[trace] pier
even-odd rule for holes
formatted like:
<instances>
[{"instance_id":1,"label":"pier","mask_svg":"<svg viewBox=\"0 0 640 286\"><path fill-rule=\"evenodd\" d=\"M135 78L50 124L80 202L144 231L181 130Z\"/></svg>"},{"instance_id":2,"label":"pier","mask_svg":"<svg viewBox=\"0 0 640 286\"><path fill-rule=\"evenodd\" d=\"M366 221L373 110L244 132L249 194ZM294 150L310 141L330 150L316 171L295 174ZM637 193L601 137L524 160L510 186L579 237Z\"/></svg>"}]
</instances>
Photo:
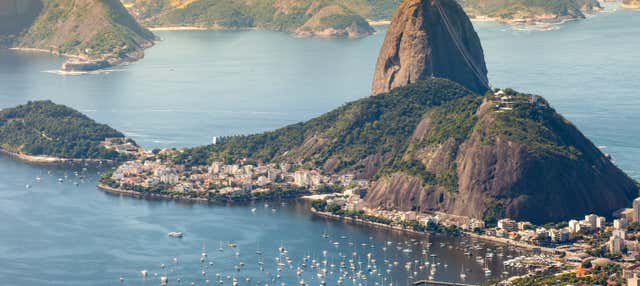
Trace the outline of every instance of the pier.
<instances>
[{"instance_id":1,"label":"pier","mask_svg":"<svg viewBox=\"0 0 640 286\"><path fill-rule=\"evenodd\" d=\"M479 285L468 284L458 283L448 282L429 280L421 280L413 283L413 285L435 285L454 286L477 286Z\"/></svg>"}]
</instances>

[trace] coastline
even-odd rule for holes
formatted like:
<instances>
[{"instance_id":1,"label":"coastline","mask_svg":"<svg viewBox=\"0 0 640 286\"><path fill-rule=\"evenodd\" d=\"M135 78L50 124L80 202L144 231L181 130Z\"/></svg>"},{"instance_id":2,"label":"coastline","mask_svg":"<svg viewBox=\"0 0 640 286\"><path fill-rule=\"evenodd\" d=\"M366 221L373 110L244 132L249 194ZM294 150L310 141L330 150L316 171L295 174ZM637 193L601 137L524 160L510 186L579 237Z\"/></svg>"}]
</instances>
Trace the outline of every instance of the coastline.
<instances>
[{"instance_id":1,"label":"coastline","mask_svg":"<svg viewBox=\"0 0 640 286\"><path fill-rule=\"evenodd\" d=\"M0 154L3 154L9 157L13 158L29 163L47 165L55 165L67 163L91 163L104 164L102 163L111 164L115 161L108 159L90 159L68 158L64 158L45 156L37 156L13 152L0 148Z\"/></svg>"},{"instance_id":2,"label":"coastline","mask_svg":"<svg viewBox=\"0 0 640 286\"><path fill-rule=\"evenodd\" d=\"M376 227L409 233L423 235L429 234L432 232L423 232L404 228L397 226L393 226L361 219L357 218L347 217L337 215L325 212L321 212L311 208L310 211L315 215L336 220L343 222ZM552 254L556 254L556 250L551 248L541 247L520 243L501 238L488 236L466 231L460 231L461 235L487 242L503 245L511 246L529 251L539 251Z\"/></svg>"},{"instance_id":3,"label":"coastline","mask_svg":"<svg viewBox=\"0 0 640 286\"><path fill-rule=\"evenodd\" d=\"M28 53L47 54L69 58L71 58L81 60L87 60L87 59L80 56L66 53L61 54L51 50L36 48L14 47L10 47L12 48L8 48L8 50L18 52Z\"/></svg>"},{"instance_id":4,"label":"coastline","mask_svg":"<svg viewBox=\"0 0 640 286\"><path fill-rule=\"evenodd\" d=\"M144 50L152 47L156 44L152 40L144 44L138 49L130 52L123 57L108 57L100 59L93 59L78 55L66 53L60 53L50 50L38 48L18 47L12 47L7 49L15 52L49 54L56 56L66 57L68 59L62 65L59 70L64 74L78 74L100 70L106 69L112 67L126 63L134 62L144 58Z\"/></svg>"},{"instance_id":5,"label":"coastline","mask_svg":"<svg viewBox=\"0 0 640 286\"><path fill-rule=\"evenodd\" d=\"M216 30L212 28L201 27L197 26L167 26L165 27L149 27L148 29L151 31L190 31L209 30Z\"/></svg>"},{"instance_id":6,"label":"coastline","mask_svg":"<svg viewBox=\"0 0 640 286\"><path fill-rule=\"evenodd\" d=\"M150 199L170 201L196 203L204 203L208 204L219 203L229 203L221 201L212 201L205 198L198 197L194 198L173 195L150 193L144 193L123 189L111 187L101 183L97 183L97 188L108 194L125 196L140 199ZM431 231L420 231L366 220L359 218L347 217L319 211L313 208L308 209L312 215L331 219L342 222L402 232L418 235L424 235L435 234ZM502 245L515 247L527 251L538 251L550 254L557 254L556 249L537 246L510 240L505 238L494 237L461 230L460 234L467 237L491 243ZM297 199L311 201L318 197L324 195L307 195L298 197Z\"/></svg>"},{"instance_id":7,"label":"coastline","mask_svg":"<svg viewBox=\"0 0 640 286\"><path fill-rule=\"evenodd\" d=\"M142 193L134 191L117 188L110 187L101 183L97 183L97 188L106 193L115 195L119 195L141 199L155 199L175 201L183 202L202 203L213 203L207 199L201 198L196 198L176 197L169 195L158 194L150 193Z\"/></svg>"},{"instance_id":8,"label":"coastline","mask_svg":"<svg viewBox=\"0 0 640 286\"><path fill-rule=\"evenodd\" d=\"M387 230L392 230L414 234L424 235L430 232L423 232L385 224L369 221L358 218L346 217L337 215L330 213L318 211L313 208L310 208L310 212L314 215L332 219L339 221L344 222L360 225L371 226L378 228L389 229Z\"/></svg>"}]
</instances>

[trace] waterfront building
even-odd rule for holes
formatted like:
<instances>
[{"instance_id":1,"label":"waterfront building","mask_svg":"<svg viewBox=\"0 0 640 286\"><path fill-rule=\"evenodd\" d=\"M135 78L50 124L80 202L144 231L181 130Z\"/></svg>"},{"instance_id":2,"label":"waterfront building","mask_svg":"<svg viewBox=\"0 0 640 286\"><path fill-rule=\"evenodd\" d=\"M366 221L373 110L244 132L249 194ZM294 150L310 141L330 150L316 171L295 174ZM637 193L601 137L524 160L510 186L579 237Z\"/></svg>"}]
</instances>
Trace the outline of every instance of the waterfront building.
<instances>
[{"instance_id":1,"label":"waterfront building","mask_svg":"<svg viewBox=\"0 0 640 286\"><path fill-rule=\"evenodd\" d=\"M439 224L437 223L439 222L437 217L433 216L428 216L421 221L424 226L435 225Z\"/></svg>"},{"instance_id":2,"label":"waterfront building","mask_svg":"<svg viewBox=\"0 0 640 286\"><path fill-rule=\"evenodd\" d=\"M294 184L302 187L306 187L310 185L311 183L311 178L310 174L306 171L296 171L294 174Z\"/></svg>"},{"instance_id":3,"label":"waterfront building","mask_svg":"<svg viewBox=\"0 0 640 286\"><path fill-rule=\"evenodd\" d=\"M601 216L597 218L596 223L596 228L601 229L605 227L606 225L606 218Z\"/></svg>"},{"instance_id":4,"label":"waterfront building","mask_svg":"<svg viewBox=\"0 0 640 286\"><path fill-rule=\"evenodd\" d=\"M364 203L362 199L358 199L356 200L349 200L349 201L346 206L347 210L350 211L356 212L361 211L364 209Z\"/></svg>"},{"instance_id":5,"label":"waterfront building","mask_svg":"<svg viewBox=\"0 0 640 286\"><path fill-rule=\"evenodd\" d=\"M517 222L511 219L506 218L498 221L498 225L497 223L498 228L508 232L516 231L517 229Z\"/></svg>"},{"instance_id":6,"label":"waterfront building","mask_svg":"<svg viewBox=\"0 0 640 286\"><path fill-rule=\"evenodd\" d=\"M337 197L329 199L326 201L327 205L335 205L341 207L345 206L347 202L347 200L343 198Z\"/></svg>"},{"instance_id":7,"label":"waterfront building","mask_svg":"<svg viewBox=\"0 0 640 286\"><path fill-rule=\"evenodd\" d=\"M400 219L403 221L415 221L416 219L416 213L414 212L403 212L402 214L401 212Z\"/></svg>"}]
</instances>

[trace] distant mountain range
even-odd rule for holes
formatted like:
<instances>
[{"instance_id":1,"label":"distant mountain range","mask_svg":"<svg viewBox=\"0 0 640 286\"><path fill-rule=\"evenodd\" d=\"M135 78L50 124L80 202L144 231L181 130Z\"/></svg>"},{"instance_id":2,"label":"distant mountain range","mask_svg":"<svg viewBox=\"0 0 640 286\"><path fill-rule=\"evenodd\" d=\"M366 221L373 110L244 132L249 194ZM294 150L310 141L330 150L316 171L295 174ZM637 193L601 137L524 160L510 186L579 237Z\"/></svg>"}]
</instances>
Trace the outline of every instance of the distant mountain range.
<instances>
[{"instance_id":1,"label":"distant mountain range","mask_svg":"<svg viewBox=\"0 0 640 286\"><path fill-rule=\"evenodd\" d=\"M238 0L122 0L139 21L153 27L195 26L206 28L261 28L298 33L302 35L333 35L348 34L343 30L352 23L358 32L351 34L360 36L367 35L370 30L364 23L364 19L372 21L389 20L402 0L266 0L260 1ZM515 24L531 24L539 21L556 22L565 20L586 18L584 13L591 13L603 9L597 0L459 0L465 10L472 18L489 19ZM330 28L340 32L329 33Z\"/></svg>"},{"instance_id":2,"label":"distant mountain range","mask_svg":"<svg viewBox=\"0 0 640 286\"><path fill-rule=\"evenodd\" d=\"M517 23L522 24L533 23L541 21L556 22L565 20L580 19L586 18L584 13L592 13L602 10L602 8L597 0L461 0L466 12L473 18L487 17L496 20L514 24Z\"/></svg>"},{"instance_id":3,"label":"distant mountain range","mask_svg":"<svg viewBox=\"0 0 640 286\"><path fill-rule=\"evenodd\" d=\"M124 0L125 5L139 21L150 27L158 27L187 26L218 29L233 29L258 28L295 33L301 36L346 37L362 37L374 32L364 17L384 18L391 14L397 1L377 1L355 0L342 1L332 0L266 0L260 1L238 0Z\"/></svg>"}]
</instances>

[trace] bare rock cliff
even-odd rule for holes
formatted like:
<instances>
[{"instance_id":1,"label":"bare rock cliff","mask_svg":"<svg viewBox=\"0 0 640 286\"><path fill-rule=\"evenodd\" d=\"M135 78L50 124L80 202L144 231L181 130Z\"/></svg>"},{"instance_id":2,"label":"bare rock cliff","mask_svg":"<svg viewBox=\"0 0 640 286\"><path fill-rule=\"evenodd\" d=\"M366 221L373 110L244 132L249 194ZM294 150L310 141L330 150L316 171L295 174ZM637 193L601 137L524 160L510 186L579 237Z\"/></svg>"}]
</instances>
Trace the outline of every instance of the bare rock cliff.
<instances>
[{"instance_id":1,"label":"bare rock cliff","mask_svg":"<svg viewBox=\"0 0 640 286\"><path fill-rule=\"evenodd\" d=\"M512 110L504 110L497 108L494 101L485 98L482 104L458 101L426 114L414 133L413 141L404 156L405 161L413 160L420 163L435 179L425 181L419 175L400 170L377 181L365 198L369 206L375 208L406 210L434 210L488 220L505 217L541 223L577 218L588 213L607 215L620 208L630 206L631 202L638 194L638 185L619 169L573 125L556 112L542 98L538 103L528 104L524 95L517 95L522 104ZM453 129L455 133L448 134L441 132L452 125L452 117L461 122L470 122L466 127ZM459 108L466 105L466 109Z\"/></svg>"},{"instance_id":2,"label":"bare rock cliff","mask_svg":"<svg viewBox=\"0 0 640 286\"><path fill-rule=\"evenodd\" d=\"M372 94L376 95L429 77L437 77L446 78L458 83L479 94L484 94L488 89L487 69L480 40L467 16L460 5L454 0L406 0L398 8L393 18L380 52L374 74L372 86Z\"/></svg>"}]
</instances>

